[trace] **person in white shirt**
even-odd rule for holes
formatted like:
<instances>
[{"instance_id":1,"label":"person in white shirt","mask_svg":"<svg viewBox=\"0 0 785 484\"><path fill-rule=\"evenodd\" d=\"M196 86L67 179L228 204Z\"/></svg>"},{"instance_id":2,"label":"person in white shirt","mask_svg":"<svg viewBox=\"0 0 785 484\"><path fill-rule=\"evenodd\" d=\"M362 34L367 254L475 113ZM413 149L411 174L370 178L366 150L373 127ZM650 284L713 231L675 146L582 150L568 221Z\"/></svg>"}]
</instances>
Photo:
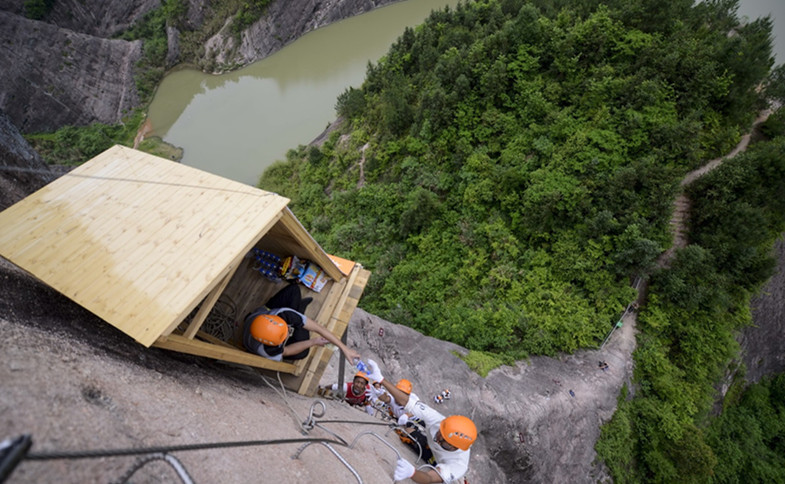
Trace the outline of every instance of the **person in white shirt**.
<instances>
[{"instance_id":1,"label":"person in white shirt","mask_svg":"<svg viewBox=\"0 0 785 484\"><path fill-rule=\"evenodd\" d=\"M398 422L399 427L394 430L404 444L411 449L418 455L418 459L430 465L435 465L436 461L430 448L425 432L425 424L419 419L410 414L406 413L404 406L397 403L395 399L391 398L388 402L391 416ZM420 400L417 395L412 392L413 386L409 380L402 379L397 382L395 386L411 398Z\"/></svg>"},{"instance_id":2,"label":"person in white shirt","mask_svg":"<svg viewBox=\"0 0 785 484\"><path fill-rule=\"evenodd\" d=\"M477 428L470 418L460 415L445 416L423 403L417 398L402 391L383 377L377 363L368 359L369 376L373 382L380 382L398 404L403 406L405 412L422 420L425 424L428 443L436 462L435 468L424 471L416 469L412 464L402 458L398 459L393 477L395 481L410 479L419 484L436 483L455 483L467 473L470 456L470 448L477 436Z\"/></svg>"}]
</instances>

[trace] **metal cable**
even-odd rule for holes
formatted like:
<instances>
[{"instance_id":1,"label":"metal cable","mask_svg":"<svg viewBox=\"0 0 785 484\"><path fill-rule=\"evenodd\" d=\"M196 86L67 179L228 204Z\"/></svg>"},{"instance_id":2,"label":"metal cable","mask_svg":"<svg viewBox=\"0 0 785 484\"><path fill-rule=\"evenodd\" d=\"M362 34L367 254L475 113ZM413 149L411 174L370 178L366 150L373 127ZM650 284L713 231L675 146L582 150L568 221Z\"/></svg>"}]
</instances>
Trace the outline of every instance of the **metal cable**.
<instances>
[{"instance_id":1,"label":"metal cable","mask_svg":"<svg viewBox=\"0 0 785 484\"><path fill-rule=\"evenodd\" d=\"M138 460L123 476L112 484L124 484L128 482L135 472L150 462L157 460L162 460L167 463L173 468L180 478L183 484L194 484L193 480L181 462L172 455L159 453L144 457Z\"/></svg>"},{"instance_id":2,"label":"metal cable","mask_svg":"<svg viewBox=\"0 0 785 484\"><path fill-rule=\"evenodd\" d=\"M349 446L350 449L353 449L355 445L359 438L365 435L371 435L375 437L395 452L399 460L402 458L398 450L383 438L376 433L368 431L358 434Z\"/></svg>"},{"instance_id":3,"label":"metal cable","mask_svg":"<svg viewBox=\"0 0 785 484\"><path fill-rule=\"evenodd\" d=\"M322 442L345 445L341 442L322 438L299 438L297 439L283 439L227 442L192 444L139 448L117 449L112 450L104 449L85 451L72 451L32 452L27 454L25 459L34 460L78 459L137 455L156 453L168 453L180 451L187 451L211 449L256 446L310 442Z\"/></svg>"},{"instance_id":4,"label":"metal cable","mask_svg":"<svg viewBox=\"0 0 785 484\"><path fill-rule=\"evenodd\" d=\"M250 195L260 197L260 198L278 194L270 192L258 190L254 192L229 188L222 188L206 185L198 185L183 183L177 183L154 180L139 179L93 175L68 172L59 176L51 171L8 166L0 166L0 171L9 171L41 174L51 176L55 176L56 178L69 176L74 177L90 179L106 180L150 184L194 188L201 190L207 190L238 193L245 195Z\"/></svg>"},{"instance_id":5,"label":"metal cable","mask_svg":"<svg viewBox=\"0 0 785 484\"><path fill-rule=\"evenodd\" d=\"M328 448L353 474L357 480L359 484L364 484L360 476L346 460L333 448L328 443L318 442ZM300 447L297 451L292 457L292 459L298 459L300 455L311 443L309 442Z\"/></svg>"}]
</instances>

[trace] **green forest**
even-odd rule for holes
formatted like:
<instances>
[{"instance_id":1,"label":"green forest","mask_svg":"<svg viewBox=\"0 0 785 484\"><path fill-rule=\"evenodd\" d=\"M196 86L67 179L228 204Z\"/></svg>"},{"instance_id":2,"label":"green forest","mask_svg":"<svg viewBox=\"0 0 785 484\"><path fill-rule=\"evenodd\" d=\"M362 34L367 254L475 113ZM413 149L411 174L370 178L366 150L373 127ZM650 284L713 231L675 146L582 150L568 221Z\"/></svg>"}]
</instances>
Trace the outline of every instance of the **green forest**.
<instances>
[{"instance_id":1,"label":"green forest","mask_svg":"<svg viewBox=\"0 0 785 484\"><path fill-rule=\"evenodd\" d=\"M732 150L770 100L785 101L784 70L773 62L770 18L740 22L736 1L648 0L480 0L433 12L422 26L406 30L380 61L369 64L363 85L347 89L336 101L341 124L322 146L298 147L264 173L259 186L291 198L291 208L319 242L332 253L358 261L374 273L363 297L363 308L381 317L466 347L481 359L501 363L536 355L550 355L598 347L637 292L630 285L638 276L649 281L647 303L640 308L634 383L619 398L619 409L604 429L596 450L616 482L785 482L785 379L781 376L744 389L735 334L751 322L749 302L775 270L771 246L785 229L785 117L780 110L770 117L749 149L687 188L693 204L688 247L677 252L670 267L659 267L656 259L673 244L668 222L684 174ZM737 376L719 418L713 410L719 378L731 369Z\"/></svg>"}]
</instances>

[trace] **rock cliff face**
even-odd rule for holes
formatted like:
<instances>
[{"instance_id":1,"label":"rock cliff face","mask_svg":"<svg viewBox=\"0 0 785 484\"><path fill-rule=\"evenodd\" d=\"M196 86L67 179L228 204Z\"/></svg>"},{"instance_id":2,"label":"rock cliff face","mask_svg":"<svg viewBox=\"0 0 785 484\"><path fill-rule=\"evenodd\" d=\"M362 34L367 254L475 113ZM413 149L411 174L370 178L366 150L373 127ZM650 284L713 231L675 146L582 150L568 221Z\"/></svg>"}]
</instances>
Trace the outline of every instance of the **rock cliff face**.
<instances>
[{"instance_id":1,"label":"rock cliff face","mask_svg":"<svg viewBox=\"0 0 785 484\"><path fill-rule=\"evenodd\" d=\"M151 10L159 6L161 0L131 0L122 2L101 0L58 0L46 18L47 22L61 28L98 37L109 38L125 30Z\"/></svg>"},{"instance_id":2,"label":"rock cliff face","mask_svg":"<svg viewBox=\"0 0 785 484\"><path fill-rule=\"evenodd\" d=\"M454 344L427 337L410 328L395 325L357 308L349 326L347 342L365 357L379 362L385 377L393 381L403 378L413 381L414 392L424 401L445 415L460 414L472 418L478 426L480 436L473 449L468 482L489 484L501 483L550 482L592 483L608 479L603 466L596 463L595 443L599 435L600 425L612 416L621 387L631 379L632 371L631 354L635 347L634 314L625 317L623 327L614 333L602 350L577 352L560 358L535 357L493 370L484 379L471 370L455 354L466 354L467 350ZM322 384L334 383L338 377L338 356L334 355L322 379ZM438 405L433 402L433 397L445 389L451 390L451 398ZM600 359L610 366L604 371L598 365Z\"/></svg>"},{"instance_id":3,"label":"rock cliff face","mask_svg":"<svg viewBox=\"0 0 785 484\"><path fill-rule=\"evenodd\" d=\"M10 206L53 180L57 175L49 170L48 166L41 160L39 154L34 151L5 114L0 109L0 210Z\"/></svg>"},{"instance_id":4,"label":"rock cliff face","mask_svg":"<svg viewBox=\"0 0 785 484\"><path fill-rule=\"evenodd\" d=\"M0 72L0 107L22 132L52 131L64 125L82 125L97 121L108 123L117 122L139 102L133 78L134 66L141 56L142 43L105 39L63 28L44 22L31 20L7 11L0 11L0 35L4 40L0 45L0 65L5 66Z\"/></svg>"},{"instance_id":5,"label":"rock cliff face","mask_svg":"<svg viewBox=\"0 0 785 484\"><path fill-rule=\"evenodd\" d=\"M213 57L218 64L233 65L245 65L268 56L308 32L336 21L366 12L374 8L393 3L398 0L276 0L269 7L263 18L244 32L238 45L236 38L225 29L206 43L206 57Z\"/></svg>"},{"instance_id":6,"label":"rock cliff face","mask_svg":"<svg viewBox=\"0 0 785 484\"><path fill-rule=\"evenodd\" d=\"M126 29L152 9L160 5L160 0L56 0L53 9L40 21L24 18L24 0L0 0L0 66L0 107L23 133L52 131L64 125L84 125L92 122L115 123L140 103L134 80L134 69L142 54L142 43L109 38ZM235 36L225 32L214 36L206 46L207 56L225 64L244 65L267 56L307 32L330 23L391 3L396 0L276 0L269 6L266 14L243 34L241 43L237 46ZM199 28L207 12L208 0L189 0L186 22L189 28ZM176 62L178 31L169 28L169 66Z\"/></svg>"},{"instance_id":7,"label":"rock cliff face","mask_svg":"<svg viewBox=\"0 0 785 484\"><path fill-rule=\"evenodd\" d=\"M778 261L775 274L761 290L761 294L752 301L752 311L754 326L744 329L739 340L742 348L742 358L746 367L745 379L750 382L757 382L765 376L785 371L785 317L785 238L781 238L775 245L774 251Z\"/></svg>"},{"instance_id":8,"label":"rock cliff face","mask_svg":"<svg viewBox=\"0 0 785 484\"><path fill-rule=\"evenodd\" d=\"M569 482L596 482L607 478L603 468L595 464L594 444L599 434L599 426L613 414L620 387L631 378L632 369L629 356L634 348L634 326L628 320L601 351L584 351L557 359L538 357L492 371L485 379L470 371L454 353L465 354L464 348L432 339L359 310L354 316L348 337L351 345L380 362L388 379L408 378L415 383L415 392L428 401L446 387L452 391L452 399L434 407L446 414L464 414L476 420L481 432L472 460L469 481L474 483ZM50 130L65 124L118 121L124 111L138 103L132 77L133 66L141 54L141 43L100 38L123 29L128 17L139 16L158 1L148 0L125 1L73 0L58 2L46 23L21 17L21 1L0 0L0 66L0 182L0 210L53 179L36 153L25 142L16 127L24 131ZM350 0L342 1L278 0L270 8L269 15L248 30L237 51L245 63L267 56L306 31L392 1ZM768 373L785 371L785 344L781 336L785 330L785 241L777 245L779 270L753 305L756 327L745 329L742 340L748 380L756 381ZM211 41L211 49L228 61L233 48L229 39L218 36ZM190 2L189 21L200 22L200 0ZM322 382L333 382L338 374L335 356ZM610 364L607 370L598 369L599 359ZM115 14L124 18L113 25Z\"/></svg>"}]
</instances>

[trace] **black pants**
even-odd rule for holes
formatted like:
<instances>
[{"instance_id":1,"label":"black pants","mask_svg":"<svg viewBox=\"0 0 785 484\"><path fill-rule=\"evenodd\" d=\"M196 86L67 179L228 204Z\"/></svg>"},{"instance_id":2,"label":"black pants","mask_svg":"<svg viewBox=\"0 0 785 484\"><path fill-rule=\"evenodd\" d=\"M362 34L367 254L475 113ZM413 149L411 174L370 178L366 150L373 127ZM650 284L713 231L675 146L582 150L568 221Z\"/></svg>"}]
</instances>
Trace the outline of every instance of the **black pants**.
<instances>
[{"instance_id":1,"label":"black pants","mask_svg":"<svg viewBox=\"0 0 785 484\"><path fill-rule=\"evenodd\" d=\"M308 298L303 299L301 296L300 290L297 283L292 283L279 290L265 305L271 309L284 308L284 307L293 309L303 314L312 299Z\"/></svg>"},{"instance_id":2,"label":"black pants","mask_svg":"<svg viewBox=\"0 0 785 484\"><path fill-rule=\"evenodd\" d=\"M399 436L401 441L414 452L419 455L422 461L428 464L435 465L436 462L425 435L413 425L410 424L406 427L411 431L407 433L400 429L396 429L395 431Z\"/></svg>"}]
</instances>

